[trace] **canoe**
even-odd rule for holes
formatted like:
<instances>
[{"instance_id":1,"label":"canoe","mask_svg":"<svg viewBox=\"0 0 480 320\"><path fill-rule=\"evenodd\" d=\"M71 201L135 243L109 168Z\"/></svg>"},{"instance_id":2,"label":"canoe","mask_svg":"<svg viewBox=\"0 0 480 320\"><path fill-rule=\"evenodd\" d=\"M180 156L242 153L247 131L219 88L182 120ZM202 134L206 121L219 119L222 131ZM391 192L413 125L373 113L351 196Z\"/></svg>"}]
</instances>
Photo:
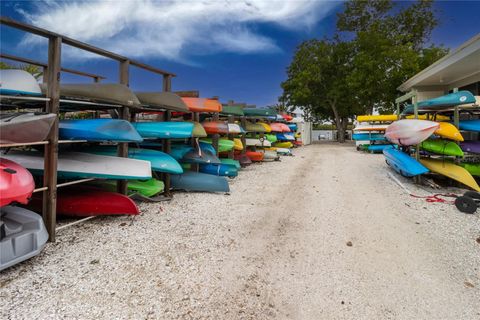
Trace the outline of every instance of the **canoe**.
<instances>
[{"instance_id":1,"label":"canoe","mask_svg":"<svg viewBox=\"0 0 480 320\"><path fill-rule=\"evenodd\" d=\"M353 131L358 132L369 131L367 132L374 131L385 131L388 126L389 125L361 125L363 126L358 126L353 129Z\"/></svg>"},{"instance_id":2,"label":"canoe","mask_svg":"<svg viewBox=\"0 0 480 320\"><path fill-rule=\"evenodd\" d=\"M238 169L242 168L241 167L240 162L237 160L225 158L221 158L223 159L220 159L222 164L231 165Z\"/></svg>"},{"instance_id":3,"label":"canoe","mask_svg":"<svg viewBox=\"0 0 480 320\"><path fill-rule=\"evenodd\" d=\"M439 123L425 120L413 120L400 120L393 123L387 127L385 134L386 138L391 142L400 145L406 146L419 144L433 134L433 132L439 128Z\"/></svg>"},{"instance_id":4,"label":"canoe","mask_svg":"<svg viewBox=\"0 0 480 320\"><path fill-rule=\"evenodd\" d=\"M359 122L389 122L398 120L398 115L392 114L388 115L359 115L356 120Z\"/></svg>"},{"instance_id":5,"label":"canoe","mask_svg":"<svg viewBox=\"0 0 480 320\"><path fill-rule=\"evenodd\" d=\"M176 138L180 139L192 137L194 125L192 122L177 122L173 121L171 122L139 122L131 123L134 127L143 138L156 139L169 139Z\"/></svg>"},{"instance_id":6,"label":"canoe","mask_svg":"<svg viewBox=\"0 0 480 320\"><path fill-rule=\"evenodd\" d=\"M27 204L33 192L35 185L33 177L29 171L15 162L4 158L0 158L0 207L15 203Z\"/></svg>"},{"instance_id":7,"label":"canoe","mask_svg":"<svg viewBox=\"0 0 480 320\"><path fill-rule=\"evenodd\" d=\"M267 108L244 108L243 111L245 116L252 117L263 117L274 116L278 113L273 109Z\"/></svg>"},{"instance_id":8,"label":"canoe","mask_svg":"<svg viewBox=\"0 0 480 320\"><path fill-rule=\"evenodd\" d=\"M164 191L164 182L153 178L148 180L129 180L127 184L128 195L139 194L145 197L151 197L156 195ZM97 180L94 184L114 193L117 188L117 183L113 180Z\"/></svg>"},{"instance_id":9,"label":"canoe","mask_svg":"<svg viewBox=\"0 0 480 320\"><path fill-rule=\"evenodd\" d=\"M33 257L39 254L44 248L49 236L43 221L42 216L32 211L22 208L14 206L5 206L0 209L0 226L1 230L0 241L0 271Z\"/></svg>"},{"instance_id":10,"label":"canoe","mask_svg":"<svg viewBox=\"0 0 480 320\"><path fill-rule=\"evenodd\" d=\"M241 153L235 153L234 155L234 159L240 162L241 167L245 167L251 164L252 162L250 158L245 154Z\"/></svg>"},{"instance_id":11,"label":"canoe","mask_svg":"<svg viewBox=\"0 0 480 320\"><path fill-rule=\"evenodd\" d=\"M0 115L0 144L19 143L26 143L46 140L52 126L56 118L56 114L42 113L25 112L23 113L5 113Z\"/></svg>"},{"instance_id":12,"label":"canoe","mask_svg":"<svg viewBox=\"0 0 480 320\"><path fill-rule=\"evenodd\" d=\"M76 217L100 216L119 215L137 215L140 213L138 208L134 201L127 196L118 193L105 191L97 187L85 186L77 186L73 187L61 188L57 191L57 215ZM41 210L42 206L42 194L35 194L29 206L35 210Z\"/></svg>"},{"instance_id":13,"label":"canoe","mask_svg":"<svg viewBox=\"0 0 480 320\"><path fill-rule=\"evenodd\" d=\"M462 167L470 173L471 175L476 176L480 176L480 163L466 162L460 162L460 166Z\"/></svg>"},{"instance_id":14,"label":"canoe","mask_svg":"<svg viewBox=\"0 0 480 320\"><path fill-rule=\"evenodd\" d=\"M83 140L92 141L131 142L142 142L143 139L130 122L125 120L113 119L84 119L82 120L61 120L59 123L59 137L63 140Z\"/></svg>"},{"instance_id":15,"label":"canoe","mask_svg":"<svg viewBox=\"0 0 480 320\"><path fill-rule=\"evenodd\" d=\"M270 133L272 130L269 124L261 122L256 122L259 124L263 126L265 130L265 133Z\"/></svg>"},{"instance_id":16,"label":"canoe","mask_svg":"<svg viewBox=\"0 0 480 320\"><path fill-rule=\"evenodd\" d=\"M235 143L234 141L228 139L222 138L221 137L218 141L218 152L227 152L234 149ZM211 138L202 138L200 141L210 144L212 144L213 143Z\"/></svg>"},{"instance_id":17,"label":"canoe","mask_svg":"<svg viewBox=\"0 0 480 320\"><path fill-rule=\"evenodd\" d=\"M198 172L188 171L183 174L179 175L175 175L171 177L171 183L172 189L176 190L180 190L202 192L230 192L228 182L225 177L208 174Z\"/></svg>"},{"instance_id":18,"label":"canoe","mask_svg":"<svg viewBox=\"0 0 480 320\"><path fill-rule=\"evenodd\" d=\"M460 142L460 146L461 148L464 152L475 153L480 153L480 141L463 141L465 142Z\"/></svg>"},{"instance_id":19,"label":"canoe","mask_svg":"<svg viewBox=\"0 0 480 320\"><path fill-rule=\"evenodd\" d=\"M240 125L232 123L228 123L228 133L233 134L239 134L243 133L244 130L240 127Z\"/></svg>"},{"instance_id":20,"label":"canoe","mask_svg":"<svg viewBox=\"0 0 480 320\"><path fill-rule=\"evenodd\" d=\"M190 112L187 106L179 96L171 92L134 92L141 104L141 110L167 110L179 112Z\"/></svg>"},{"instance_id":21,"label":"canoe","mask_svg":"<svg viewBox=\"0 0 480 320\"><path fill-rule=\"evenodd\" d=\"M224 115L230 115L239 116L243 116L244 114L243 109L241 106L231 105L222 105L222 109L220 113Z\"/></svg>"},{"instance_id":22,"label":"canoe","mask_svg":"<svg viewBox=\"0 0 480 320\"><path fill-rule=\"evenodd\" d=\"M464 141L463 137L459 131L453 124L446 122L439 122L439 128L433 132L435 134L444 138L456 141Z\"/></svg>"},{"instance_id":23,"label":"canoe","mask_svg":"<svg viewBox=\"0 0 480 320\"><path fill-rule=\"evenodd\" d=\"M186 104L190 112L221 112L222 110L222 106L219 102L219 101L214 99L200 98L186 97L182 97L183 102Z\"/></svg>"},{"instance_id":24,"label":"canoe","mask_svg":"<svg viewBox=\"0 0 480 320\"><path fill-rule=\"evenodd\" d=\"M246 145L249 146L266 147L270 147L271 145L271 144L268 140L264 139L260 139L246 138Z\"/></svg>"},{"instance_id":25,"label":"canoe","mask_svg":"<svg viewBox=\"0 0 480 320\"><path fill-rule=\"evenodd\" d=\"M287 125L293 133L295 131L299 128L298 127L296 123L288 123Z\"/></svg>"},{"instance_id":26,"label":"canoe","mask_svg":"<svg viewBox=\"0 0 480 320\"><path fill-rule=\"evenodd\" d=\"M353 140L362 141L381 141L386 140L384 134L380 133L353 133L352 138Z\"/></svg>"},{"instance_id":27,"label":"canoe","mask_svg":"<svg viewBox=\"0 0 480 320\"><path fill-rule=\"evenodd\" d=\"M263 161L264 157L264 153L259 151L246 151L247 158L248 156L252 162L259 162Z\"/></svg>"},{"instance_id":28,"label":"canoe","mask_svg":"<svg viewBox=\"0 0 480 320\"><path fill-rule=\"evenodd\" d=\"M480 132L480 120L461 120L459 123L459 128L462 130L469 131Z\"/></svg>"},{"instance_id":29,"label":"canoe","mask_svg":"<svg viewBox=\"0 0 480 320\"><path fill-rule=\"evenodd\" d=\"M36 79L29 73L23 70L15 69L4 69L0 71L0 95L27 96L41 96L42 92L38 83Z\"/></svg>"},{"instance_id":30,"label":"canoe","mask_svg":"<svg viewBox=\"0 0 480 320\"><path fill-rule=\"evenodd\" d=\"M151 179L151 167L150 162L146 161L127 158L97 155L93 154L77 152L62 152L58 154L57 174L59 178L66 179L92 178L115 179ZM43 156L40 152L18 151L11 151L6 154L0 155L3 157L18 163L27 169L35 175L43 175L44 165L44 160Z\"/></svg>"},{"instance_id":31,"label":"canoe","mask_svg":"<svg viewBox=\"0 0 480 320\"><path fill-rule=\"evenodd\" d=\"M207 137L207 133L204 128L201 124L197 122L193 122L194 126L192 133L192 137L200 138Z\"/></svg>"},{"instance_id":32,"label":"canoe","mask_svg":"<svg viewBox=\"0 0 480 320\"><path fill-rule=\"evenodd\" d=\"M295 139L293 133L278 133L276 134L277 140L284 141L294 141Z\"/></svg>"},{"instance_id":33,"label":"canoe","mask_svg":"<svg viewBox=\"0 0 480 320\"><path fill-rule=\"evenodd\" d=\"M478 192L480 192L480 188L475 180L469 172L465 169L453 163L446 161L442 159L423 158L419 161L431 171L445 176L457 181L469 187Z\"/></svg>"},{"instance_id":34,"label":"canoe","mask_svg":"<svg viewBox=\"0 0 480 320\"><path fill-rule=\"evenodd\" d=\"M238 175L238 170L233 166L225 164L203 164L199 165L199 167L200 172L218 176L222 176L235 177Z\"/></svg>"},{"instance_id":35,"label":"canoe","mask_svg":"<svg viewBox=\"0 0 480 320\"><path fill-rule=\"evenodd\" d=\"M407 177L411 177L424 174L430 171L423 165L414 158L407 154L393 147L385 148L383 151L387 164L393 168L397 172L403 176Z\"/></svg>"},{"instance_id":36,"label":"canoe","mask_svg":"<svg viewBox=\"0 0 480 320\"><path fill-rule=\"evenodd\" d=\"M432 153L450 156L454 156L463 157L464 153L458 144L452 141L445 140L441 139L427 139L420 144L421 149Z\"/></svg>"},{"instance_id":37,"label":"canoe","mask_svg":"<svg viewBox=\"0 0 480 320\"><path fill-rule=\"evenodd\" d=\"M274 147L283 148L291 148L293 147L293 143L291 142L287 141L285 142L277 142L273 144Z\"/></svg>"},{"instance_id":38,"label":"canoe","mask_svg":"<svg viewBox=\"0 0 480 320\"><path fill-rule=\"evenodd\" d=\"M159 172L174 174L180 174L184 172L178 162L170 155L161 151L149 149L135 148L128 148L128 158L147 161L150 162L151 167L152 171ZM94 154L108 156L117 156L117 148L114 146L97 146L83 149L82 148L82 152L92 153Z\"/></svg>"},{"instance_id":39,"label":"canoe","mask_svg":"<svg viewBox=\"0 0 480 320\"><path fill-rule=\"evenodd\" d=\"M229 129L228 124L223 121L206 121L201 123L208 135L209 134L227 134L229 133Z\"/></svg>"},{"instance_id":40,"label":"canoe","mask_svg":"<svg viewBox=\"0 0 480 320\"><path fill-rule=\"evenodd\" d=\"M266 130L264 126L258 123L254 123L250 122L247 121L245 125L245 129L247 132L251 132L264 133L266 132Z\"/></svg>"}]
</instances>

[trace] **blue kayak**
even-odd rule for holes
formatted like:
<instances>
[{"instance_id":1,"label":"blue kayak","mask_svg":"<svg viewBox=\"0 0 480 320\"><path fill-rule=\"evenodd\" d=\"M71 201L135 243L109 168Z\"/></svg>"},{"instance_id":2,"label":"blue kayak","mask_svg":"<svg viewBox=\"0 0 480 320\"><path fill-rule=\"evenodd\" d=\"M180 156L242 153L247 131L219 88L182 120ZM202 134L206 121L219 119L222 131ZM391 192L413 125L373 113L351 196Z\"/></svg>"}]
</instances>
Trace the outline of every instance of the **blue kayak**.
<instances>
[{"instance_id":1,"label":"blue kayak","mask_svg":"<svg viewBox=\"0 0 480 320\"><path fill-rule=\"evenodd\" d=\"M113 119L84 119L80 120L61 120L59 123L59 138L65 140L83 140L100 142L98 141L126 142L142 142L143 140L140 135L131 124L131 123L125 120Z\"/></svg>"},{"instance_id":2,"label":"blue kayak","mask_svg":"<svg viewBox=\"0 0 480 320\"><path fill-rule=\"evenodd\" d=\"M287 125L290 129L292 132L296 131L298 127L296 123L288 123Z\"/></svg>"},{"instance_id":3,"label":"blue kayak","mask_svg":"<svg viewBox=\"0 0 480 320\"><path fill-rule=\"evenodd\" d=\"M211 145L208 147L202 145L204 144L200 142L201 150L197 150L191 146L183 144L171 144L171 150L170 155L178 161L180 162L189 163L208 164L212 163L219 164L221 163L217 156L215 151Z\"/></svg>"},{"instance_id":4,"label":"blue kayak","mask_svg":"<svg viewBox=\"0 0 480 320\"><path fill-rule=\"evenodd\" d=\"M365 141L381 141L386 140L384 134L378 133L354 133L352 136L353 141L354 140Z\"/></svg>"},{"instance_id":5,"label":"blue kayak","mask_svg":"<svg viewBox=\"0 0 480 320\"><path fill-rule=\"evenodd\" d=\"M143 138L167 139L176 138L182 139L192 137L192 134L194 126L193 122L137 122L132 124L135 128Z\"/></svg>"},{"instance_id":6,"label":"blue kayak","mask_svg":"<svg viewBox=\"0 0 480 320\"><path fill-rule=\"evenodd\" d=\"M475 103L476 101L475 96L469 91L464 90L460 91L435 98L422 101L418 102L418 109L423 110L433 110L460 105L464 104ZM408 105L402 113L403 114L414 114L414 109L413 105Z\"/></svg>"},{"instance_id":7,"label":"blue kayak","mask_svg":"<svg viewBox=\"0 0 480 320\"><path fill-rule=\"evenodd\" d=\"M368 151L375 153L381 153L384 149L392 147L392 145L390 144L372 144L367 147Z\"/></svg>"},{"instance_id":8,"label":"blue kayak","mask_svg":"<svg viewBox=\"0 0 480 320\"><path fill-rule=\"evenodd\" d=\"M225 177L209 174L189 171L179 175L175 175L171 176L171 185L172 189L177 190L193 191L202 192L230 192L228 182Z\"/></svg>"},{"instance_id":9,"label":"blue kayak","mask_svg":"<svg viewBox=\"0 0 480 320\"><path fill-rule=\"evenodd\" d=\"M391 147L383 149L383 153L386 159L387 164L388 164L397 172L402 175L406 177L411 177L427 173L430 171L414 158L407 154L397 149Z\"/></svg>"},{"instance_id":10,"label":"blue kayak","mask_svg":"<svg viewBox=\"0 0 480 320\"><path fill-rule=\"evenodd\" d=\"M128 157L133 159L149 161L151 164L152 171L159 172L174 174L179 174L183 173L183 170L179 163L170 155L160 151L148 149L134 148L129 148L128 153ZM115 156L117 155L117 148L113 146L97 146L99 147L87 148L81 151L100 155Z\"/></svg>"},{"instance_id":11,"label":"blue kayak","mask_svg":"<svg viewBox=\"0 0 480 320\"><path fill-rule=\"evenodd\" d=\"M459 123L459 128L462 130L471 131L480 132L480 120L461 120Z\"/></svg>"},{"instance_id":12,"label":"blue kayak","mask_svg":"<svg viewBox=\"0 0 480 320\"><path fill-rule=\"evenodd\" d=\"M238 170L233 165L221 164L201 164L199 167L199 171L203 173L220 176L236 177L238 174Z\"/></svg>"},{"instance_id":13,"label":"blue kayak","mask_svg":"<svg viewBox=\"0 0 480 320\"><path fill-rule=\"evenodd\" d=\"M277 140L284 141L294 141L295 139L293 133L276 133Z\"/></svg>"}]
</instances>

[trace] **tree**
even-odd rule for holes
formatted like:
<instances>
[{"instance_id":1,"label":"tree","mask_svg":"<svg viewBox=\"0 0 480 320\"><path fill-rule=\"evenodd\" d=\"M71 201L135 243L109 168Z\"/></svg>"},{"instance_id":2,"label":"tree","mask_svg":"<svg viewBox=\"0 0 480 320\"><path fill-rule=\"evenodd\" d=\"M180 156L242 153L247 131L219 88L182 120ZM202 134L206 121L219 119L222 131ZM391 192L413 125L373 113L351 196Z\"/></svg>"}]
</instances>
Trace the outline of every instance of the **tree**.
<instances>
[{"instance_id":1,"label":"tree","mask_svg":"<svg viewBox=\"0 0 480 320\"><path fill-rule=\"evenodd\" d=\"M338 39L328 40L312 40L302 43L297 49L290 65L287 70L287 80L281 84L284 91L283 99L290 105L300 106L309 114L313 114L320 118L333 120L338 131L338 142L345 142L345 131L350 117L356 112L347 78L351 69L350 63L353 51L351 47L351 43L338 41Z\"/></svg>"}]
</instances>

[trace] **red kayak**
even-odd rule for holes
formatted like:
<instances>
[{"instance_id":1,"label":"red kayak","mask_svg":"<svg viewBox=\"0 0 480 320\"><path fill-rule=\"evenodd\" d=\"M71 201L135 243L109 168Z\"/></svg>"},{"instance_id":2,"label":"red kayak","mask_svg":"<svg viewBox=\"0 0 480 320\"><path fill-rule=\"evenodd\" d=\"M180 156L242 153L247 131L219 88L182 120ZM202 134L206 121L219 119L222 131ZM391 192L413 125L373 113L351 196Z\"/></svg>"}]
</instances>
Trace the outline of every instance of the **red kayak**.
<instances>
[{"instance_id":1,"label":"red kayak","mask_svg":"<svg viewBox=\"0 0 480 320\"><path fill-rule=\"evenodd\" d=\"M245 154L239 153L235 153L234 155L234 159L240 162L241 167L245 167L251 164L252 162L250 158Z\"/></svg>"},{"instance_id":2,"label":"red kayak","mask_svg":"<svg viewBox=\"0 0 480 320\"><path fill-rule=\"evenodd\" d=\"M92 187L78 187L63 188L58 188L57 207L57 215L80 217L97 216L118 215L139 215L139 210L135 202L128 197L118 193L104 191L100 189ZM42 199L41 195L35 195L30 205L29 205L34 211L41 210L42 204Z\"/></svg>"},{"instance_id":3,"label":"red kayak","mask_svg":"<svg viewBox=\"0 0 480 320\"><path fill-rule=\"evenodd\" d=\"M251 151L246 151L246 153L245 153L251 160L251 161L255 162L259 162L263 161L264 157L264 153L263 152Z\"/></svg>"},{"instance_id":4,"label":"red kayak","mask_svg":"<svg viewBox=\"0 0 480 320\"><path fill-rule=\"evenodd\" d=\"M202 123L202 124L207 134L228 134L228 124L222 121L206 121Z\"/></svg>"},{"instance_id":5,"label":"red kayak","mask_svg":"<svg viewBox=\"0 0 480 320\"><path fill-rule=\"evenodd\" d=\"M287 114L281 114L281 115L286 121L290 121L294 118L293 117Z\"/></svg>"},{"instance_id":6,"label":"red kayak","mask_svg":"<svg viewBox=\"0 0 480 320\"><path fill-rule=\"evenodd\" d=\"M295 144L294 145L298 146L302 146L302 144L303 146L302 141L296 140L292 142Z\"/></svg>"},{"instance_id":7,"label":"red kayak","mask_svg":"<svg viewBox=\"0 0 480 320\"><path fill-rule=\"evenodd\" d=\"M291 131L289 127L285 124L284 123L280 123L276 122L278 123L273 123L269 124L272 132L289 132Z\"/></svg>"},{"instance_id":8,"label":"red kayak","mask_svg":"<svg viewBox=\"0 0 480 320\"><path fill-rule=\"evenodd\" d=\"M35 185L32 175L27 169L12 161L6 159L0 158L0 208L14 202L23 204L27 204L32 195Z\"/></svg>"}]
</instances>

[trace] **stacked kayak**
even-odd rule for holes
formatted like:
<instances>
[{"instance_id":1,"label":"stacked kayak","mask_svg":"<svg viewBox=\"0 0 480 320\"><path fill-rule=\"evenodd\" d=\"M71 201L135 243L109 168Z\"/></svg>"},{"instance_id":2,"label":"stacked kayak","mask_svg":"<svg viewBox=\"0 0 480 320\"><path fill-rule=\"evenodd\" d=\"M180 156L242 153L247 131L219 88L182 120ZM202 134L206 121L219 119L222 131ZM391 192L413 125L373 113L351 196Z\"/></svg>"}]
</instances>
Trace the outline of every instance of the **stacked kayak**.
<instances>
[{"instance_id":1,"label":"stacked kayak","mask_svg":"<svg viewBox=\"0 0 480 320\"><path fill-rule=\"evenodd\" d=\"M192 137L194 126L193 122L137 122L132 124L134 127L143 138L150 139L177 139L188 138Z\"/></svg>"},{"instance_id":2,"label":"stacked kayak","mask_svg":"<svg viewBox=\"0 0 480 320\"><path fill-rule=\"evenodd\" d=\"M130 122L124 120L112 119L92 119L88 120L61 120L59 124L59 139L70 140L104 141L119 142L142 142L143 139Z\"/></svg>"},{"instance_id":3,"label":"stacked kayak","mask_svg":"<svg viewBox=\"0 0 480 320\"><path fill-rule=\"evenodd\" d=\"M0 144L23 143L28 143L46 140L52 126L56 118L57 118L55 114L41 113L26 112L22 113L8 113L0 115Z\"/></svg>"}]
</instances>

